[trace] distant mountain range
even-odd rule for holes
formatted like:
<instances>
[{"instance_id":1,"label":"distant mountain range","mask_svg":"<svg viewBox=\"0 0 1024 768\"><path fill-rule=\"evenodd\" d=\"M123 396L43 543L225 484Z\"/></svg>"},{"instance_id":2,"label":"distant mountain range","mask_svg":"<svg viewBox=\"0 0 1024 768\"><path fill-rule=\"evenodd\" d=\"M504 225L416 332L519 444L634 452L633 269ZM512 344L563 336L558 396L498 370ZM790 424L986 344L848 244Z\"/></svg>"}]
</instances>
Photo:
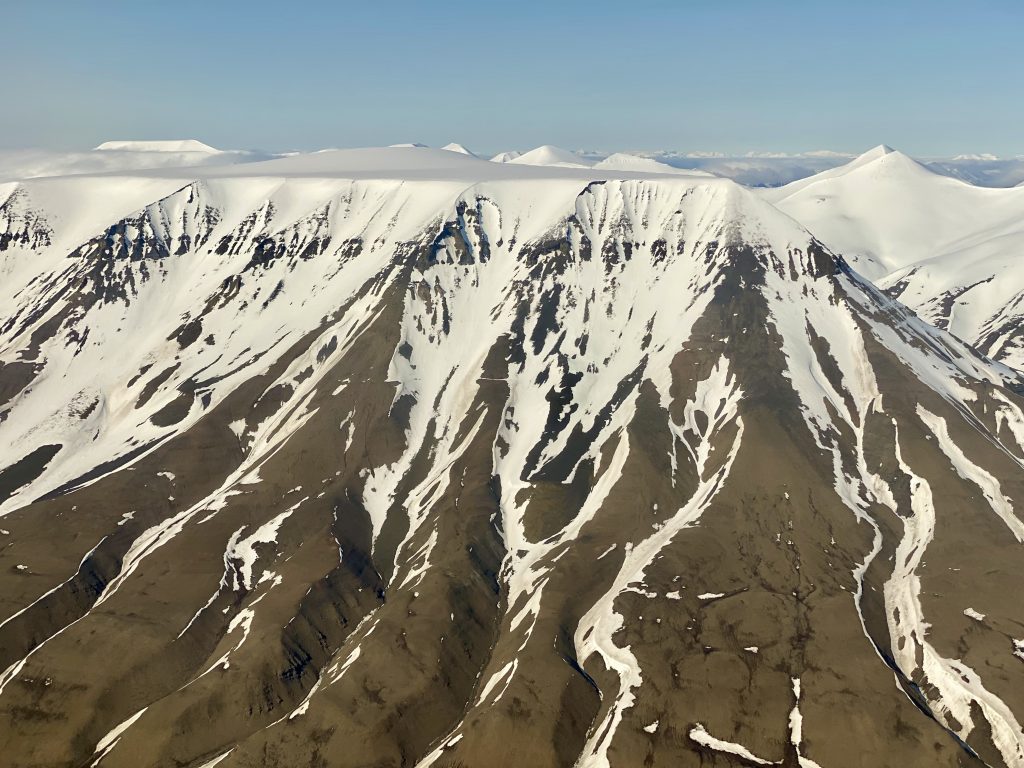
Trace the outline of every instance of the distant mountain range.
<instances>
[{"instance_id":1,"label":"distant mountain range","mask_svg":"<svg viewBox=\"0 0 1024 768\"><path fill-rule=\"evenodd\" d=\"M301 153L272 153L256 150L219 150L196 140L166 141L108 141L89 152L66 152L39 150L0 150L0 181L32 177L163 167L178 167L259 161ZM777 153L747 153L738 155L710 152L651 151L616 153L568 150L546 145L526 152L514 150L500 152L490 157L496 162L509 162L524 154L531 155L542 165L552 164L545 159L557 155L562 163L591 165L614 155L646 158L683 170L698 170L734 180L747 186L764 187L780 186L849 163L856 155L824 150L793 154ZM1002 158L983 153L958 155L950 158L924 158L920 162L937 173L986 187L1010 187L1024 184L1024 157ZM442 149L479 155L461 144L451 142ZM425 147L420 142L394 146Z\"/></svg>"}]
</instances>

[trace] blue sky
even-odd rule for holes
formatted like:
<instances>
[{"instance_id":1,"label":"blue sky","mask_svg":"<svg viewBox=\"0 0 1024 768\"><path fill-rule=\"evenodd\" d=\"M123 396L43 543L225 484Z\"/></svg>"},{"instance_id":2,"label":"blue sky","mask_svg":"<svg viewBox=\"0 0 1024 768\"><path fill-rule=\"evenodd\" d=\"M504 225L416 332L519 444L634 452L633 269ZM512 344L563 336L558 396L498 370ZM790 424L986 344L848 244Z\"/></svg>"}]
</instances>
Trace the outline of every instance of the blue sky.
<instances>
[{"instance_id":1,"label":"blue sky","mask_svg":"<svg viewBox=\"0 0 1024 768\"><path fill-rule=\"evenodd\" d=\"M82 148L117 138L197 138L222 148L307 149L417 141L437 145L453 141L490 151L552 143L575 148L746 151L861 150L883 142L920 156L986 151L1004 155L1024 154L1024 4L1015 0L921 1L758 0L590 2L270 2L266 0L132 0L0 0L4 43L0 53L0 147Z\"/></svg>"}]
</instances>

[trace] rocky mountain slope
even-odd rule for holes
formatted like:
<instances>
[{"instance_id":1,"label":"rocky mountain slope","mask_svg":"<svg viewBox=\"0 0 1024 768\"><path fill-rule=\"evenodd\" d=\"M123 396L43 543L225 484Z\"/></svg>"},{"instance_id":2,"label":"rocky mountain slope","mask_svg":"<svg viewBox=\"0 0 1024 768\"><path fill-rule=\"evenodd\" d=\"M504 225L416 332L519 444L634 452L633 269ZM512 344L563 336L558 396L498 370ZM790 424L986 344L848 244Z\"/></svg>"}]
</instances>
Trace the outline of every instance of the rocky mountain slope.
<instances>
[{"instance_id":1,"label":"rocky mountain slope","mask_svg":"<svg viewBox=\"0 0 1024 768\"><path fill-rule=\"evenodd\" d=\"M853 271L842 256L761 197L727 180L621 170L492 163L455 152L402 148L328 153L237 166L17 182L0 189L0 766L821 766L1024 766L1024 619L1020 614L1024 427L1019 375L922 320Z\"/></svg>"}]
</instances>

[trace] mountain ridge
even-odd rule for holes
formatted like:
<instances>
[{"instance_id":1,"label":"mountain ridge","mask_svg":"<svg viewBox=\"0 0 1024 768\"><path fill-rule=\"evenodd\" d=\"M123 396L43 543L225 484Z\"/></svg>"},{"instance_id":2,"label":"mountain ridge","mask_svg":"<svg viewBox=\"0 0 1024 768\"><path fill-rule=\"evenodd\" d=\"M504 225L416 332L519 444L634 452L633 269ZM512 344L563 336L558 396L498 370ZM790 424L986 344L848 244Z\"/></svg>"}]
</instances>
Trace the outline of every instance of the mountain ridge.
<instances>
[{"instance_id":1,"label":"mountain ridge","mask_svg":"<svg viewBox=\"0 0 1024 768\"><path fill-rule=\"evenodd\" d=\"M59 180L17 184L5 232L47 232L46 239L11 238L0 255L9 274L0 329L0 490L0 743L11 762L41 765L432 765L633 766L639 754L667 764L729 764L738 754L777 764L1020 765L1024 758L1015 615L1024 527L1011 502L1023 489L1024 427L1019 375L924 321L853 271L842 255L758 194L725 179L575 168L512 168L440 150L409 148L298 159L236 170Z\"/></svg>"},{"instance_id":2,"label":"mountain ridge","mask_svg":"<svg viewBox=\"0 0 1024 768\"><path fill-rule=\"evenodd\" d=\"M1017 368L1024 366L1024 320L1018 300L1024 286L1017 277L1015 254L1024 242L1024 229L1020 224L1024 201L1019 189L985 189L937 173L901 154L874 152L841 167L765 193L766 199L805 225L831 247L845 254L854 267L937 325L978 346L984 352Z\"/></svg>"}]
</instances>

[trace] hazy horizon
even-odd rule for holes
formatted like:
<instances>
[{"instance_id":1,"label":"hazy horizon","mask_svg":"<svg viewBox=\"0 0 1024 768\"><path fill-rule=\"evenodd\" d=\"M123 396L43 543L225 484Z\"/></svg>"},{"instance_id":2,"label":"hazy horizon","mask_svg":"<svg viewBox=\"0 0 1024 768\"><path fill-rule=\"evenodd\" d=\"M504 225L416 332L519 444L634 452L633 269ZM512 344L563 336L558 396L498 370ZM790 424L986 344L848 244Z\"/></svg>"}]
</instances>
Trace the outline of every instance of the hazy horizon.
<instances>
[{"instance_id":1,"label":"hazy horizon","mask_svg":"<svg viewBox=\"0 0 1024 768\"><path fill-rule=\"evenodd\" d=\"M726 152L709 149L672 146L644 147L626 145L590 146L546 142L495 146L477 146L458 139L433 144L414 140L385 144L379 143L342 144L302 147L284 145L280 147L220 145L204 140L202 136L182 135L113 136L98 143L62 146L47 146L39 144L0 146L0 153L6 154L38 152L57 154L67 154L97 152L135 152L134 147L123 150L100 150L99 144L108 141L128 143L173 142L186 140L197 141L219 152L232 153L256 153L276 157L292 154L304 154L415 144L441 151L449 143L460 144L476 156L485 160L507 152L525 153L541 146L551 145L585 157L605 157L618 153L657 157L674 157L691 160L796 160L800 159L839 160L853 159L883 145L919 161L1013 161L1024 160L1024 154L998 155L993 153L965 151L961 153L932 155L907 152L902 147L887 141L877 141L851 151L837 150L827 147L816 147L786 152L767 150L741 150Z\"/></svg>"}]
</instances>

